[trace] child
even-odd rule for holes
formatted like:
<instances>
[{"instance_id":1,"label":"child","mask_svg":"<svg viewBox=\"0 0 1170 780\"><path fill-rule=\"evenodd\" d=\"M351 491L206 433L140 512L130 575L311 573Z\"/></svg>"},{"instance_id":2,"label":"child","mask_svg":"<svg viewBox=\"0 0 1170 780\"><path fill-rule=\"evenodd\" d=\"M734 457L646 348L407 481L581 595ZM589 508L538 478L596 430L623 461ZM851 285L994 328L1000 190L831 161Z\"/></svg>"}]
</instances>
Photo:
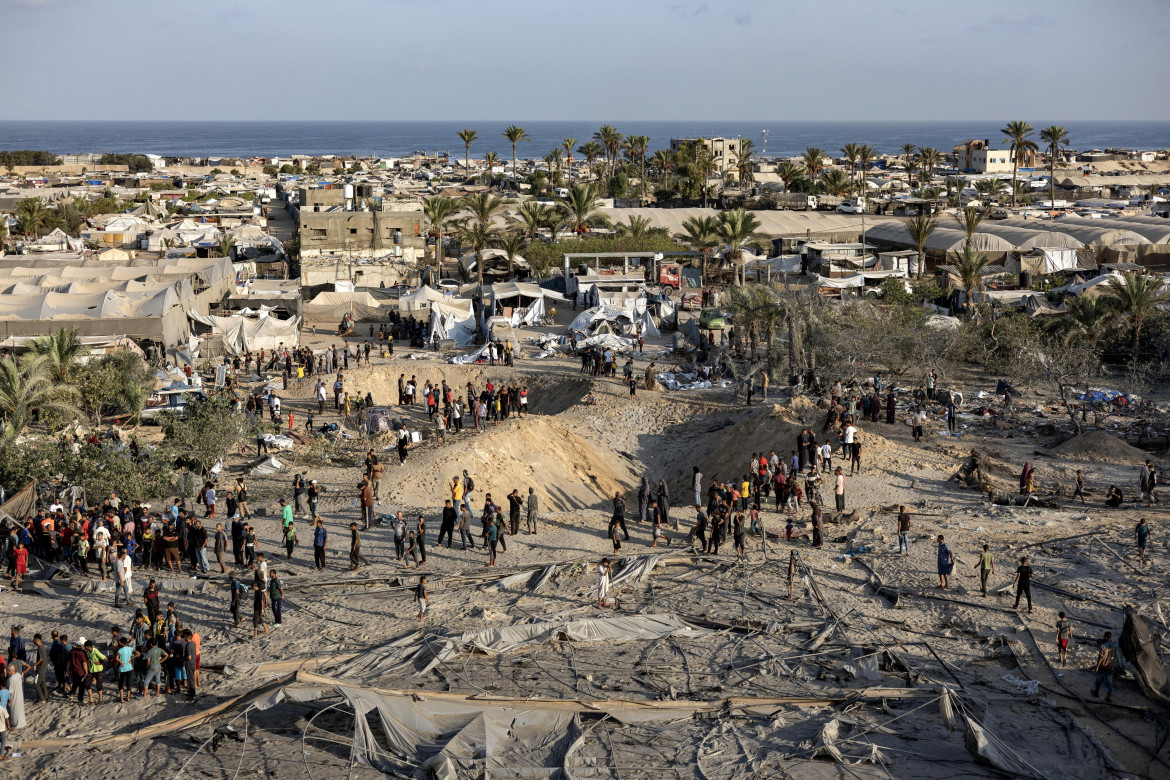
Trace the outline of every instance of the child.
<instances>
[{"instance_id":1,"label":"child","mask_svg":"<svg viewBox=\"0 0 1170 780\"><path fill-rule=\"evenodd\" d=\"M744 530L744 516L742 512L735 515L733 526L733 539L738 558L741 562L746 560Z\"/></svg>"},{"instance_id":2,"label":"child","mask_svg":"<svg viewBox=\"0 0 1170 780\"><path fill-rule=\"evenodd\" d=\"M787 520L785 528L786 536L786 541L791 541L793 533L794 527L793 521L791 515Z\"/></svg>"},{"instance_id":3,"label":"child","mask_svg":"<svg viewBox=\"0 0 1170 780\"><path fill-rule=\"evenodd\" d=\"M612 584L611 573L611 565L608 558L603 558L598 567L598 598L597 605L599 609L604 608L606 604L606 599L611 589Z\"/></svg>"},{"instance_id":4,"label":"child","mask_svg":"<svg viewBox=\"0 0 1170 780\"><path fill-rule=\"evenodd\" d=\"M1059 619L1056 624L1056 638L1059 656L1059 661L1062 666L1067 666L1067 659L1068 647L1072 637L1072 633L1071 622L1066 619L1066 613L1062 610L1059 614Z\"/></svg>"},{"instance_id":5,"label":"child","mask_svg":"<svg viewBox=\"0 0 1170 780\"><path fill-rule=\"evenodd\" d=\"M418 619L421 624L431 602L426 590L426 585L427 579L426 575L421 575L415 590L415 600L419 606Z\"/></svg>"}]
</instances>

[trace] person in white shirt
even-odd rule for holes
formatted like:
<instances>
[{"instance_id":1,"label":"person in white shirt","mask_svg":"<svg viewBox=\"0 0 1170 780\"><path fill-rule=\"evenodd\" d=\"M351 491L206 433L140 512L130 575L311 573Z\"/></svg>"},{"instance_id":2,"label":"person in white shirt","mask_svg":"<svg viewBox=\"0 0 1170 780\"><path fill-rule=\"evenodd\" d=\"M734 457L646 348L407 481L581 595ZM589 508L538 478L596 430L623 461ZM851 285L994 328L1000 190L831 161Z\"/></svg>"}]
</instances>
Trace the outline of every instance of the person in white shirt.
<instances>
[{"instance_id":1,"label":"person in white shirt","mask_svg":"<svg viewBox=\"0 0 1170 780\"><path fill-rule=\"evenodd\" d=\"M851 457L857 428L850 423L843 431L843 439L844 443L843 452L843 457L848 461Z\"/></svg>"},{"instance_id":2,"label":"person in white shirt","mask_svg":"<svg viewBox=\"0 0 1170 780\"><path fill-rule=\"evenodd\" d=\"M256 579L265 587L267 586L268 578L268 565L263 552L257 554L256 575Z\"/></svg>"},{"instance_id":3,"label":"person in white shirt","mask_svg":"<svg viewBox=\"0 0 1170 780\"><path fill-rule=\"evenodd\" d=\"M114 604L115 608L119 607L118 597L121 592L125 604L129 606L131 597L132 585L132 562L127 551L123 549L121 555L115 562L115 581Z\"/></svg>"},{"instance_id":4,"label":"person in white shirt","mask_svg":"<svg viewBox=\"0 0 1170 780\"><path fill-rule=\"evenodd\" d=\"M820 446L821 462L820 471L827 473L832 472L832 447L827 441Z\"/></svg>"},{"instance_id":5,"label":"person in white shirt","mask_svg":"<svg viewBox=\"0 0 1170 780\"><path fill-rule=\"evenodd\" d=\"M835 476L834 489L835 504L837 512L844 511L845 507L845 484L846 478L841 467L837 467L834 471Z\"/></svg>"},{"instance_id":6,"label":"person in white shirt","mask_svg":"<svg viewBox=\"0 0 1170 780\"><path fill-rule=\"evenodd\" d=\"M107 553L111 537L109 531L103 524L95 529L94 534L94 543L95 557L99 565L100 575L101 579L105 580L107 576L107 569L108 557Z\"/></svg>"}]
</instances>

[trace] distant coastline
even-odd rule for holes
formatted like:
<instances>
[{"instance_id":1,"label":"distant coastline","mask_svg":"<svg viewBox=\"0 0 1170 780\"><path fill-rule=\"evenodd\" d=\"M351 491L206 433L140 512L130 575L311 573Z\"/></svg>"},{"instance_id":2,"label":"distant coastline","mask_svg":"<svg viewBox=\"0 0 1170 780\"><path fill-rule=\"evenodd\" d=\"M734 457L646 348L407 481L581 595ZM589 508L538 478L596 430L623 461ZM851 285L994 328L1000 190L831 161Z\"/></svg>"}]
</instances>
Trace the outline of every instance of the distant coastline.
<instances>
[{"instance_id":1,"label":"distant coastline","mask_svg":"<svg viewBox=\"0 0 1170 780\"><path fill-rule=\"evenodd\" d=\"M470 152L474 158L489 152L511 157L511 146L499 134L508 122L484 120L450 121L243 121L7 121L0 121L0 150L35 149L61 154L100 152L152 153L167 156L288 156L293 154L400 157L415 151L448 151L461 157L464 149L455 133L464 127L476 130L480 136ZM650 150L668 147L671 138L701 136L745 137L753 140L758 154L765 153L763 130L767 130L766 157L789 157L813 145L834 153L846 143L867 143L883 154L894 154L906 143L949 151L953 145L976 137L1000 143L1003 120L897 122L749 121L636 121L558 122L516 120L533 139L516 150L520 158L542 157L568 137L583 143L603 123L613 124L621 133L648 135ZM1056 122L1068 128L1071 149L1130 148L1153 150L1170 148L1170 121L1052 120L1027 118L1037 128Z\"/></svg>"}]
</instances>

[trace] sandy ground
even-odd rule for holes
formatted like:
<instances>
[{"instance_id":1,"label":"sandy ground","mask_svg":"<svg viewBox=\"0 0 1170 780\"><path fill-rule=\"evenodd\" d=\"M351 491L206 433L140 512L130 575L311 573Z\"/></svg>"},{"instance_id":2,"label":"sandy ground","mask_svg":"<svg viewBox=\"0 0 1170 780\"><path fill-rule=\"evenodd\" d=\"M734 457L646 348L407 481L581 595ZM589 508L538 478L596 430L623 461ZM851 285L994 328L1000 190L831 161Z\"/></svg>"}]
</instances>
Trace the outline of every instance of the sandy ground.
<instances>
[{"instance_id":1,"label":"sandy ground","mask_svg":"<svg viewBox=\"0 0 1170 780\"><path fill-rule=\"evenodd\" d=\"M512 381L530 387L532 415L434 444L420 406L402 416L426 436L400 467L388 441L371 444L389 460L377 513L426 514L431 546L449 479L466 468L476 480L476 505L488 491L499 501L513 489L537 488L543 508L539 534L511 536L493 576L564 562L552 584L538 593L488 580L483 549L429 548L425 567L434 604L422 630L430 637L542 619L596 616L594 563L614 551L604 535L613 491L622 490L633 514L640 477L667 482L680 526L668 548L649 550L649 528L635 521L622 555L664 554L652 576L619 589L616 614L670 612L728 626L697 642L555 643L501 656L468 655L461 669L362 680L378 687L553 698L718 699L729 696L833 695L880 683L855 679L846 666L859 647L882 653L881 686L949 686L969 713L1016 750L1036 777L1170 777L1170 748L1156 745L1149 703L1133 681L1118 680L1112 706L1090 698L1096 638L1106 629L1121 632L1123 604L1139 609L1157 632L1167 628L1156 605L1166 581L1165 510L1103 509L1103 490L1113 482L1136 496L1136 453L1106 461L1060 457L1048 448L1064 438L965 414L958 436L943 436L938 418L918 445L906 425L861 424L865 469L848 481L847 507L859 520L827 523L824 549L810 547L807 510L795 517L798 539L783 540L784 515L765 508L764 527L781 538L749 537L747 560L737 564L729 547L718 556L693 555L686 538L694 520L687 487L695 464L709 478L742 474L753 452L789 452L801 427L820 429L824 413L808 399L745 406L725 389L640 392L635 399L617 381L586 378L574 358L531 360L529 347L515 368L449 365L433 354L406 355L348 372L349 387L391 403L399 374L454 384ZM250 479L259 540L287 585L284 625L257 639L230 624L225 576L162 578L163 595L203 637L203 688L193 705L176 696L83 708L58 696L47 706L31 705L21 740L121 732L204 709L286 672L265 671L264 663L337 657L420 632L410 593L416 574L396 562L388 526L363 534L364 567L348 572L348 524L359 516L352 504L366 442L354 442L353 454L327 462L306 446L279 456L288 469L276 477ZM607 743L586 741L592 776L995 777L963 748L963 729L948 731L935 704L890 700L884 703L747 710L716 726L697 717L665 735L614 724ZM367 766L351 767L346 739L353 726L336 709L309 723L323 706L291 705L252 715L248 743L197 751L211 728L95 750L17 749L23 756L0 764L0 776L73 775L172 776L190 759L186 776L383 777ZM5 591L0 597L11 622L24 624L26 636L55 629L104 641L111 625L128 625L131 613L113 608L112 593L89 581L86 592L62 587L57 598ZM980 450L995 486L1011 491L1023 461L1036 464L1038 494L1071 493L1072 474L1083 468L1091 495L1085 507L1060 497L1061 509L990 507L983 495L949 480L970 449ZM300 521L302 544L288 561L279 547L277 498L290 495L291 476L300 471L327 487L321 510L330 534L327 572L313 571L309 522ZM878 744L891 763L848 766L808 758L820 727L847 711L849 721L874 727L854 744ZM1031 555L1037 582L1063 591L1034 587L1034 610L1017 613L1004 592L1022 554ZM1053 674L1044 662L1057 663L1052 630L1061 609L1070 613L1076 633L1069 665ZM934 537L944 533L958 560L949 592L936 589ZM1140 515L1154 523L1151 563L1138 566L1131 530ZM992 595L983 598L973 566L984 542L997 558ZM914 512L910 554L897 555L895 506ZM283 394L284 406L302 420L313 390L308 380ZM664 338L636 362L670 368ZM963 376L959 383L969 399L995 381ZM791 553L801 559L793 597L786 593ZM901 592L896 607L874 590L877 582ZM834 624L824 648L806 651L815 634ZM1034 394L1025 398L1059 426L1060 418ZM850 545L874 548L852 560L841 557ZM1021 691L1019 680L1040 682L1036 694ZM251 460L233 456L228 469L241 470ZM1098 536L1045 544L1091 530ZM328 333L309 334L310 343L330 343ZM580 402L591 391L598 404Z\"/></svg>"}]
</instances>

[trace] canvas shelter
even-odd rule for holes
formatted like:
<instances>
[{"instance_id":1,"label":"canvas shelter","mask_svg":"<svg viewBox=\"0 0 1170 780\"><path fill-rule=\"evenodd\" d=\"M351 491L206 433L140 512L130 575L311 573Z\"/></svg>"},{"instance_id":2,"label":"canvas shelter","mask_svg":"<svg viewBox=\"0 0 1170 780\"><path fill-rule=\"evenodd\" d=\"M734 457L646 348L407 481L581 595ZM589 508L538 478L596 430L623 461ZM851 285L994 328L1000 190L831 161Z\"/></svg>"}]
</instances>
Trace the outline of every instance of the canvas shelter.
<instances>
[{"instance_id":1,"label":"canvas shelter","mask_svg":"<svg viewBox=\"0 0 1170 780\"><path fill-rule=\"evenodd\" d=\"M336 324L347 314L352 314L354 321L388 321L388 312L368 291L350 292L325 291L320 293L304 305L304 317L307 324Z\"/></svg>"}]
</instances>

